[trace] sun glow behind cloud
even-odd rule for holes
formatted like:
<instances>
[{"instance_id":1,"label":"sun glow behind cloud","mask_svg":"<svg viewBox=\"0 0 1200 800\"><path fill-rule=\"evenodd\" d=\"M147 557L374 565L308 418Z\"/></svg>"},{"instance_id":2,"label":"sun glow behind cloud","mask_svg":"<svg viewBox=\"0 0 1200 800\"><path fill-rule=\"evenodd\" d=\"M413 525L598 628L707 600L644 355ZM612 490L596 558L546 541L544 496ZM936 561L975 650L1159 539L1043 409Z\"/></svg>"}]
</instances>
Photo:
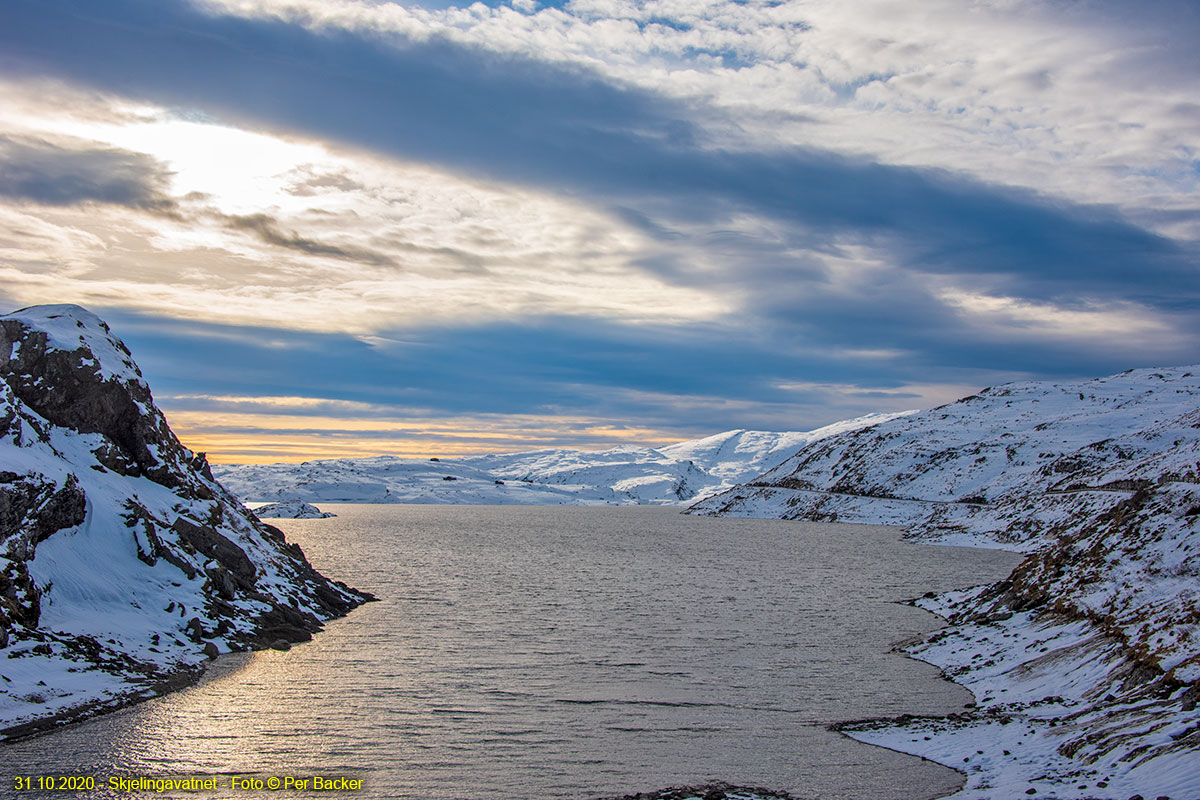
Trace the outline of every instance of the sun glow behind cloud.
<instances>
[{"instance_id":1,"label":"sun glow behind cloud","mask_svg":"<svg viewBox=\"0 0 1200 800\"><path fill-rule=\"evenodd\" d=\"M667 284L634 265L654 243L613 215L565 197L473 180L423 166L346 149L336 152L322 144L183 118L169 109L89 98L72 105L31 97L9 83L0 94L18 100L0 116L0 125L30 137L145 154L161 166L164 182L158 214L120 208L8 210L11 225L41 230L27 248L9 240L7 278L8 294L18 303L53 302L62 298L224 322L367 334L388 327L485 321L529 314L567 313L660 322L709 319L732 310L726 299L698 288ZM45 240L55 241L56 259L80 265L69 273L43 269Z\"/></svg>"}]
</instances>

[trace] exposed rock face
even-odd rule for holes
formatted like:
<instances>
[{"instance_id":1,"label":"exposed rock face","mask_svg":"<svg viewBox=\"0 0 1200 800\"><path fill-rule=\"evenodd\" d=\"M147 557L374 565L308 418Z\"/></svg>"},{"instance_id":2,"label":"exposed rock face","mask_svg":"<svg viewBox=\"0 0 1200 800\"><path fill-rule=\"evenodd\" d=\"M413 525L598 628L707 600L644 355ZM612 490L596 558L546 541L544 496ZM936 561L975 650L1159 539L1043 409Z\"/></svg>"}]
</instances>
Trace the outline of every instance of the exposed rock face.
<instances>
[{"instance_id":1,"label":"exposed rock face","mask_svg":"<svg viewBox=\"0 0 1200 800\"><path fill-rule=\"evenodd\" d=\"M1094 797L1083 784L1152 796L1200 793L1200 771L1174 768L1200 752L1200 715L1191 701L1200 686L1200 367L1137 370L1086 382L1008 384L945 406L816 442L754 481L696 504L695 513L906 525L909 539L970 546L1000 546L1030 554L1007 580L977 591L923 599L918 604L947 617L954 626L908 651L941 667L981 698L976 709L959 719L926 724L910 738L861 728L857 736L960 767L969 758L968 786L1018 794L1040 787L1063 797ZM1023 763L1002 748L1004 724L1021 721Z\"/></svg>"},{"instance_id":2,"label":"exposed rock face","mask_svg":"<svg viewBox=\"0 0 1200 800\"><path fill-rule=\"evenodd\" d=\"M262 523L214 480L203 455L190 452L174 437L125 345L96 317L78 306L42 306L0 317L0 655L0 671L6 680L0 688L0 724L9 734L25 732L30 722L49 717L66 717L163 689L216 653L306 640L328 619L345 613L370 597L319 575L277 529ZM35 677L47 686L36 693L24 684Z\"/></svg>"},{"instance_id":3,"label":"exposed rock face","mask_svg":"<svg viewBox=\"0 0 1200 800\"><path fill-rule=\"evenodd\" d=\"M109 469L128 476L144 475L170 488L187 484L192 493L205 491L197 483L187 481L187 463L191 456L170 431L163 416L154 407L151 393L123 342L111 336L107 324L93 317L88 324L67 310L55 319L75 323L77 347L64 350L64 335L54 336L17 316L0 319L0 374L20 401L50 424L83 433L99 433L105 439L94 451L98 461ZM119 364L100 363L97 349L106 356L106 363L119 358ZM61 332L65 325L55 325L56 332Z\"/></svg>"}]
</instances>

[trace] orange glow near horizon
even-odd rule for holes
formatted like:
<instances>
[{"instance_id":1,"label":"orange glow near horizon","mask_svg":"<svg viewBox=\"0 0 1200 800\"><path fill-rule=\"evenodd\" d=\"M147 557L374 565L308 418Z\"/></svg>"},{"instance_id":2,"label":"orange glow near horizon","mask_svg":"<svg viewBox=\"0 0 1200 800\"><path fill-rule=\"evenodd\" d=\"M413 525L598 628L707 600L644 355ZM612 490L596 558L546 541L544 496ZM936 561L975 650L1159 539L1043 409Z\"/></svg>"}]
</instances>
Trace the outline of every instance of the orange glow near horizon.
<instances>
[{"instance_id":1,"label":"orange glow near horizon","mask_svg":"<svg viewBox=\"0 0 1200 800\"><path fill-rule=\"evenodd\" d=\"M643 428L619 427L606 420L575 418L545 418L528 415L500 416L493 418L353 419L319 416L179 411L166 414L173 430L186 447L206 454L212 464L247 464L303 461L339 458L359 458L387 455L405 458L455 457L546 448L570 448L600 450L622 445L656 446L679 442L687 436Z\"/></svg>"}]
</instances>

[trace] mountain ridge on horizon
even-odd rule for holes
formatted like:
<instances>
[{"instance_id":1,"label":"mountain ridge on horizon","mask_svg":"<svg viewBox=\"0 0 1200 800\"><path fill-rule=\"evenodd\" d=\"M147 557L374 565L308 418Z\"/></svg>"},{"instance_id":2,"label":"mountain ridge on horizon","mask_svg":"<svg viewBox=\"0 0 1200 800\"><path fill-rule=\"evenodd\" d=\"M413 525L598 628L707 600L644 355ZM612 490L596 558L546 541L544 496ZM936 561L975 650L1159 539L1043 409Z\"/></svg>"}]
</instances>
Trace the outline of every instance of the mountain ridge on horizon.
<instances>
[{"instance_id":1,"label":"mountain ridge on horizon","mask_svg":"<svg viewBox=\"0 0 1200 800\"><path fill-rule=\"evenodd\" d=\"M385 455L350 458L324 458L295 463L213 465L212 470L225 486L247 502L275 502L296 500L310 503L331 502L624 505L645 503L675 505L695 501L765 472L805 444L847 430L873 425L911 412L871 414L808 431L762 431L735 429L659 447L624 445L598 450L547 448L436 459L408 458Z\"/></svg>"}]
</instances>

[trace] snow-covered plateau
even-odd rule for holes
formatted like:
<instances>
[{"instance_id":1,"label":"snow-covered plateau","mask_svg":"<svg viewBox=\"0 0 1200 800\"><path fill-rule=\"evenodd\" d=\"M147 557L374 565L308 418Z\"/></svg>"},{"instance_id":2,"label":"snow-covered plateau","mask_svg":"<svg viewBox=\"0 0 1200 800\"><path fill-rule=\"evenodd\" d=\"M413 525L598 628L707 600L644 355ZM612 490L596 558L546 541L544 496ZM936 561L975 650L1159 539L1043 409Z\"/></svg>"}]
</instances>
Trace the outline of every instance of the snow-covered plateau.
<instances>
[{"instance_id":1,"label":"snow-covered plateau","mask_svg":"<svg viewBox=\"0 0 1200 800\"><path fill-rule=\"evenodd\" d=\"M903 525L908 538L923 542L1012 549L1027 556L1009 578L993 585L921 598L914 603L946 618L950 624L930 637L898 645L902 651L940 667L947 677L973 691L976 703L949 717L862 721L838 726L855 738L943 763L965 773L965 786L954 798L1003 800L1019 797L1198 800L1200 790L1200 366L1135 370L1090 381L1014 383L988 389L958 402L814 441L765 475L695 504L691 513Z\"/></svg>"},{"instance_id":2,"label":"snow-covered plateau","mask_svg":"<svg viewBox=\"0 0 1200 800\"><path fill-rule=\"evenodd\" d=\"M894 418L898 414L875 414L804 432L775 432L736 430L657 448L625 446L599 451L559 448L441 459L415 459L384 456L251 465L214 465L211 470L226 488L247 502L331 502L531 505L684 504L754 478L811 441Z\"/></svg>"},{"instance_id":3,"label":"snow-covered plateau","mask_svg":"<svg viewBox=\"0 0 1200 800\"><path fill-rule=\"evenodd\" d=\"M318 574L278 530L262 523L214 479L204 457L183 447L168 427L128 349L99 318L76 305L31 307L0 317L0 738L19 736L183 686L198 676L205 661L219 653L272 646L281 649L310 638L325 620L344 614L370 597Z\"/></svg>"}]
</instances>

